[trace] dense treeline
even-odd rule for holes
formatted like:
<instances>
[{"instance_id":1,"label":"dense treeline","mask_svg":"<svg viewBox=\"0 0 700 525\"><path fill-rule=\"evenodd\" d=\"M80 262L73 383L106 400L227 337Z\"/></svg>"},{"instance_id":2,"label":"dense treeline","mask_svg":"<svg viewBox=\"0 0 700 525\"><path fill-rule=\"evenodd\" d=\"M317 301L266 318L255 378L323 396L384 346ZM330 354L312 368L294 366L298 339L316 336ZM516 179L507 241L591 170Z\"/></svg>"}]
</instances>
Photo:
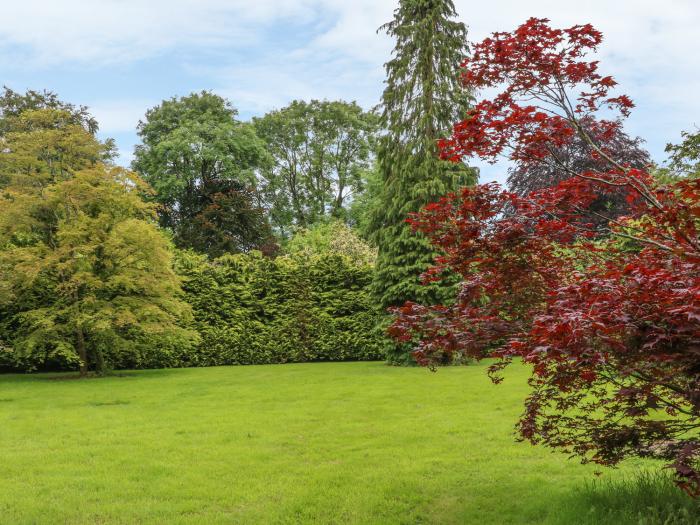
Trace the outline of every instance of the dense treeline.
<instances>
[{"instance_id":1,"label":"dense treeline","mask_svg":"<svg viewBox=\"0 0 700 525\"><path fill-rule=\"evenodd\" d=\"M383 338L380 332L366 328L376 325L379 313L368 290L372 277L372 266L366 263L358 264L348 255L333 252L315 253L306 251L275 258L266 257L261 252L227 255L213 260L191 251L178 253L175 265L184 291L183 299L191 306L193 315L185 324L191 335L196 332L200 337L185 344L178 338L150 337L142 333L128 348L111 345L99 347L100 357L109 368L126 369L230 365L320 361L373 360L382 359ZM71 352L55 352L43 345L30 352L0 352L0 370L72 370L77 363ZM50 332L44 331L38 334L48 344L53 338ZM94 367L95 357L90 357L89 364Z\"/></svg>"},{"instance_id":2,"label":"dense treeline","mask_svg":"<svg viewBox=\"0 0 700 525\"><path fill-rule=\"evenodd\" d=\"M363 191L363 172L371 167L376 117L344 102L296 102L255 122L266 143L251 124L236 121L236 110L224 99L206 91L167 101L148 111L138 130L143 142L136 151L133 171L114 166L114 143L96 139L98 125L87 109L62 102L53 92L18 93L5 88L0 108L1 138L5 147L0 157L0 369L25 371L79 369L85 375L90 369L102 374L109 369L381 358L382 334L375 329L380 313L369 291L376 251L346 226L352 197ZM280 156L295 143L307 157L295 156L298 165L285 164Z\"/></svg>"},{"instance_id":3,"label":"dense treeline","mask_svg":"<svg viewBox=\"0 0 700 525\"><path fill-rule=\"evenodd\" d=\"M258 137L253 125L236 121L236 112L224 98L205 92L167 101L148 111L138 130L144 142L137 148L134 172L114 165L114 143L97 139L98 124L85 108L63 102L52 92L17 93L6 88L0 100L0 138L4 146L0 163L0 370L79 370L84 374L115 369L381 358L382 334L374 329L381 315L369 291L376 251L344 223L350 220L344 201L362 190L362 170L370 166L373 120L356 105L342 102L303 104L311 129L296 128L311 145L305 173L296 173L298 188L318 188L313 198L315 212L302 221L290 211L287 227L271 221L273 207L280 208L285 183L276 184L274 204L264 198L276 175L271 146ZM330 120L341 122L335 134ZM357 133L349 129L359 121Z\"/></svg>"},{"instance_id":4,"label":"dense treeline","mask_svg":"<svg viewBox=\"0 0 700 525\"><path fill-rule=\"evenodd\" d=\"M168 99L146 111L136 130L140 138L130 170L115 166L116 151L113 141L97 139L98 123L86 107L64 102L52 91L19 93L6 88L0 100L0 367L13 370L78 369L84 374L122 368L381 358L391 345L384 334L388 316L385 308L414 298L436 297L434 287L421 287L419 278L435 254L426 241L410 233L404 217L447 191L474 180L475 171L437 158L437 142L470 104L470 92L460 87L456 66L465 53L465 26L458 21L451 0L402 2L393 21L382 28L398 39L380 109L367 111L354 102L320 100L296 101L245 123L231 101L208 91ZM393 348L394 362L411 363L408 347Z\"/></svg>"}]
</instances>

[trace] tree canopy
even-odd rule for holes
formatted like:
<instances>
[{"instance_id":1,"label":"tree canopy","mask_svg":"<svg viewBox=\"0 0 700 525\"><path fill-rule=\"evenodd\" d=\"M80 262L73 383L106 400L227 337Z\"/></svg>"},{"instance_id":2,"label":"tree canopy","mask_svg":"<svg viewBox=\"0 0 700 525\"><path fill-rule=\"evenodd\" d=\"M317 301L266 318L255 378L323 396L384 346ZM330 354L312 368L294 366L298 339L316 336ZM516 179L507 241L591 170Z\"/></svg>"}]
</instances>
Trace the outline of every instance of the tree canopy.
<instances>
[{"instance_id":1,"label":"tree canopy","mask_svg":"<svg viewBox=\"0 0 700 525\"><path fill-rule=\"evenodd\" d=\"M365 111L354 102L313 100L309 102L296 100L284 108L272 111L253 121L258 134L264 140L274 162L262 170L261 191L269 206L273 224L283 236L289 235L293 226L308 227L328 217L347 219L349 203L363 191L363 172L371 167L378 118L374 113Z\"/></svg>"},{"instance_id":2,"label":"tree canopy","mask_svg":"<svg viewBox=\"0 0 700 525\"><path fill-rule=\"evenodd\" d=\"M26 190L32 189L37 191L49 184L64 180L79 170L94 166L100 162L110 162L114 153L112 142L101 143L80 124L75 122L70 113L65 109L29 109L17 115L0 119L0 122L11 121L2 137L4 152L0 153L0 189L7 186L22 187Z\"/></svg>"},{"instance_id":3,"label":"tree canopy","mask_svg":"<svg viewBox=\"0 0 700 525\"><path fill-rule=\"evenodd\" d=\"M642 141L639 137L633 138L627 135L622 128L617 128L610 136L600 137L596 144L591 144L581 135L577 134L572 137L571 141L560 146L553 146L547 157L535 159L531 162L517 164L509 169L507 183L510 190L519 195L524 196L534 191L550 188L579 173L590 172L594 173L606 169L606 160L594 154L596 147L603 148L622 165L641 170L648 169L652 163L649 154L642 147ZM625 199L625 191L611 192L606 191L593 202L589 211L589 219L604 230L608 220L626 214L630 208ZM588 129L587 135L595 134L595 121L585 118L581 122L581 126Z\"/></svg>"},{"instance_id":4,"label":"tree canopy","mask_svg":"<svg viewBox=\"0 0 700 525\"><path fill-rule=\"evenodd\" d=\"M532 18L513 32L497 33L475 46L464 80L479 89L492 88L494 97L479 102L442 145L444 157L458 161L465 155L491 159L502 154L518 165L540 162L579 139L590 145L592 161L603 160L595 171L583 168L556 186L520 197L489 183L446 196L413 217L413 224L445 252L438 265L425 274L426 280L440 279L445 269L461 274L463 281L453 304L423 305L408 302L400 309L392 332L401 341L415 344L415 357L425 365L442 361L445 353L498 358L490 368L496 382L501 369L516 359L532 365L531 388L518 427L521 437L578 455L584 460L612 466L629 456L653 456L666 459L677 475L678 484L692 495L700 495L700 474L698 470L700 422L698 339L700 332L700 206L700 179L686 176L662 185L647 171L628 166L609 145L634 105L627 95L614 95L615 79L599 74L598 62L585 59L600 43L603 35L588 24L556 30L545 20ZM628 216L607 221L605 238L587 219L587 210L602 194L623 191L629 206Z\"/></svg>"},{"instance_id":5,"label":"tree canopy","mask_svg":"<svg viewBox=\"0 0 700 525\"><path fill-rule=\"evenodd\" d=\"M155 189L154 199L161 205L158 211L161 225L172 230L178 247L199 249L214 257L226 250L238 252L269 243L270 231L255 193L256 172L270 161L263 142L258 139L252 125L237 120L237 112L227 100L206 91L167 100L147 112L145 120L139 123L138 132L143 142L136 147L133 168ZM194 225L202 225L201 229L193 230Z\"/></svg>"},{"instance_id":6,"label":"tree canopy","mask_svg":"<svg viewBox=\"0 0 700 525\"><path fill-rule=\"evenodd\" d=\"M78 106L62 101L55 92L45 90L41 91L27 90L24 94L14 91L8 87L4 87L0 99L0 136L12 129L15 119L29 110L36 110L49 109L64 112L64 120L81 126L93 136L98 132L98 122L90 113L87 106Z\"/></svg>"},{"instance_id":7,"label":"tree canopy","mask_svg":"<svg viewBox=\"0 0 700 525\"><path fill-rule=\"evenodd\" d=\"M18 122L28 124L24 132L17 128L6 135L7 147L0 155L0 171L5 182L0 195L0 339L10 343L9 364L26 369L56 365L77 364L84 375L92 368L101 373L116 362L138 362L139 355L159 349L187 346L196 340L196 334L180 327L189 314L188 306L181 300L180 282L173 270L169 243L155 224L155 208L141 199L141 193L148 191L145 185L134 173L99 162L105 146L81 125L65 121L67 111L54 109L29 109L17 115Z\"/></svg>"}]
</instances>

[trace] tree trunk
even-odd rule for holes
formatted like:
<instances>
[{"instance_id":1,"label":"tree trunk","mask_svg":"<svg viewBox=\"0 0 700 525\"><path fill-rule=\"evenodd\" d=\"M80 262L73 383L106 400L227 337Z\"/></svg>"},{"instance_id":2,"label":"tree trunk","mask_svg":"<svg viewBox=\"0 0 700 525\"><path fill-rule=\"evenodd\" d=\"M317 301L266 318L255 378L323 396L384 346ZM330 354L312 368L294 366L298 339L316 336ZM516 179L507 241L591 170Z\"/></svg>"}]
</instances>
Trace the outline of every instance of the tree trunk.
<instances>
[{"instance_id":1,"label":"tree trunk","mask_svg":"<svg viewBox=\"0 0 700 525\"><path fill-rule=\"evenodd\" d=\"M105 365L104 356L102 351L98 346L95 351L96 365L96 371L99 376L104 375L105 371Z\"/></svg>"},{"instance_id":2,"label":"tree trunk","mask_svg":"<svg viewBox=\"0 0 700 525\"><path fill-rule=\"evenodd\" d=\"M79 356L80 362L80 374L83 378L88 374L88 362L84 336L82 329L82 327L78 327L76 333L76 348Z\"/></svg>"}]
</instances>

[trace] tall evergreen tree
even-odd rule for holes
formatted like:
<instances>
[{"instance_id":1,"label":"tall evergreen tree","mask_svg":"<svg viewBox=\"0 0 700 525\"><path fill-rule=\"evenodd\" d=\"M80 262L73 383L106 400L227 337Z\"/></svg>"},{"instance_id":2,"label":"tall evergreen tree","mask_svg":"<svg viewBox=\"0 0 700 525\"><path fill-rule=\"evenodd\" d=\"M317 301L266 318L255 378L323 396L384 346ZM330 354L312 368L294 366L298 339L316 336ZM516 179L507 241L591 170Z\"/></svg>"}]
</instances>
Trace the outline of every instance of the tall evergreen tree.
<instances>
[{"instance_id":1,"label":"tall evergreen tree","mask_svg":"<svg viewBox=\"0 0 700 525\"><path fill-rule=\"evenodd\" d=\"M466 25L455 20L456 12L452 0L401 0L393 20L379 28L397 40L391 60L385 64L388 77L382 100L382 123L386 132L380 139L378 158L382 187L372 218L373 239L379 248L374 288L382 307L397 306L410 299L421 303L438 301L443 294L438 286L421 286L420 275L432 262L435 253L426 240L412 232L406 221L408 215L462 185L475 182L476 172L465 165L440 160L437 142L451 132L453 123L463 119L472 99L471 94L460 83L459 66L468 51ZM390 360L400 361L403 353L397 348L397 355L389 356Z\"/></svg>"}]
</instances>

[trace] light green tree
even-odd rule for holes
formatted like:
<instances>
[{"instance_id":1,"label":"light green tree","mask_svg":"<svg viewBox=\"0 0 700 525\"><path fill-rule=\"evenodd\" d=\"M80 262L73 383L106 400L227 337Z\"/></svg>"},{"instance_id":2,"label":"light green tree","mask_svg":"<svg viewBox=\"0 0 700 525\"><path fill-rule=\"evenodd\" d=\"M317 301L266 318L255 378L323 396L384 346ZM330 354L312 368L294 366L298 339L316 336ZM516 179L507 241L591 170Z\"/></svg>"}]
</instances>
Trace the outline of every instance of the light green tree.
<instances>
[{"instance_id":1,"label":"light green tree","mask_svg":"<svg viewBox=\"0 0 700 525\"><path fill-rule=\"evenodd\" d=\"M90 114L88 106L78 106L60 100L56 93L46 90L40 91L28 90L24 93L17 92L5 86L0 93L0 136L14 129L14 124L18 122L17 117L29 111L46 109L57 110L68 116L62 121L79 125L95 137L99 128L97 120Z\"/></svg>"},{"instance_id":2,"label":"light green tree","mask_svg":"<svg viewBox=\"0 0 700 525\"><path fill-rule=\"evenodd\" d=\"M112 141L100 142L79 123L75 122L74 118L67 110L46 108L44 109L28 109L18 114L5 116L0 119L6 130L0 137L0 189L10 186L24 187L26 191L39 191L45 186L70 177L75 171L93 166L100 162L110 162L114 152Z\"/></svg>"},{"instance_id":3,"label":"light green tree","mask_svg":"<svg viewBox=\"0 0 700 525\"><path fill-rule=\"evenodd\" d=\"M99 374L120 361L138 361L138 354L148 345L188 347L196 341L196 334L180 327L190 316L188 305L181 300L180 283L172 268L172 255L168 241L157 228L153 206L142 201L139 192L146 188L134 173L118 168L98 165L93 168L79 171L70 178L48 186L43 192L34 194L6 195L0 204L0 298L1 337L11 345L13 359L27 368L48 363L77 364L83 376L92 368Z\"/></svg>"},{"instance_id":4,"label":"light green tree","mask_svg":"<svg viewBox=\"0 0 700 525\"><path fill-rule=\"evenodd\" d=\"M142 354L158 349L185 349L196 340L196 334L180 327L188 320L189 308L180 298L180 283L172 269L170 244L157 227L154 205L143 202L141 194L150 190L133 172L102 163L106 148L82 125L74 123L64 109L26 109L13 117L12 130L3 135L4 147L0 156L0 339L12 352L2 351L3 364L28 369L49 365L77 366L84 375L91 368L102 374L109 366L138 362Z\"/></svg>"},{"instance_id":5,"label":"light green tree","mask_svg":"<svg viewBox=\"0 0 700 525\"><path fill-rule=\"evenodd\" d=\"M308 227L329 217L347 220L349 204L364 190L362 174L371 164L378 118L374 113L365 111L354 102L313 100L309 102L295 100L285 108L269 112L265 117L253 119L258 134L265 142L275 162L262 172L261 191L269 206L273 224L283 236L290 234L293 227Z\"/></svg>"}]
</instances>

